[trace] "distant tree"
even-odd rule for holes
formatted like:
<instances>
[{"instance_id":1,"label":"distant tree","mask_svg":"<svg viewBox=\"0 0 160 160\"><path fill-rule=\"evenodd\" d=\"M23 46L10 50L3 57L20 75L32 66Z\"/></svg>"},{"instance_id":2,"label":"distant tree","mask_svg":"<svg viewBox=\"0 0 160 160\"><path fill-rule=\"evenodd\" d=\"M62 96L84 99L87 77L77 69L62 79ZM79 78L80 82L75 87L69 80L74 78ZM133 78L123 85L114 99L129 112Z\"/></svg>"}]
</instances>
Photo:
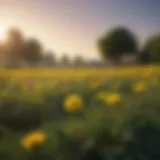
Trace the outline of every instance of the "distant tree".
<instances>
[{"instance_id":1,"label":"distant tree","mask_svg":"<svg viewBox=\"0 0 160 160\"><path fill-rule=\"evenodd\" d=\"M43 57L43 60L45 64L50 65L56 65L56 58L53 52L51 51L49 51L45 53Z\"/></svg>"},{"instance_id":2,"label":"distant tree","mask_svg":"<svg viewBox=\"0 0 160 160\"><path fill-rule=\"evenodd\" d=\"M23 55L24 43L24 38L23 34L19 29L15 28L12 28L8 30L7 36L7 40L4 47L6 59L11 63L17 63L17 61L21 61L19 60L23 59Z\"/></svg>"},{"instance_id":3,"label":"distant tree","mask_svg":"<svg viewBox=\"0 0 160 160\"><path fill-rule=\"evenodd\" d=\"M155 35L157 36L151 36L146 43L143 50L141 55L140 57L140 61L143 63L160 63L160 34Z\"/></svg>"},{"instance_id":4,"label":"distant tree","mask_svg":"<svg viewBox=\"0 0 160 160\"><path fill-rule=\"evenodd\" d=\"M37 62L41 61L43 57L43 50L42 46L38 40L33 38L32 39L28 39L25 43L24 48L24 60L30 64L32 65L36 63Z\"/></svg>"},{"instance_id":5,"label":"distant tree","mask_svg":"<svg viewBox=\"0 0 160 160\"><path fill-rule=\"evenodd\" d=\"M5 55L4 54L4 47L0 42L0 62L4 61L5 56L4 58Z\"/></svg>"},{"instance_id":6,"label":"distant tree","mask_svg":"<svg viewBox=\"0 0 160 160\"><path fill-rule=\"evenodd\" d=\"M138 63L142 64L146 64L150 63L150 57L148 53L145 53L147 52L143 50L143 51L140 52L137 59L138 59Z\"/></svg>"},{"instance_id":7,"label":"distant tree","mask_svg":"<svg viewBox=\"0 0 160 160\"><path fill-rule=\"evenodd\" d=\"M70 63L70 61L68 55L64 53L61 58L61 64L64 65L69 65Z\"/></svg>"},{"instance_id":8,"label":"distant tree","mask_svg":"<svg viewBox=\"0 0 160 160\"><path fill-rule=\"evenodd\" d=\"M135 54L137 50L137 45L135 36L130 32L130 30L124 27L118 27L120 28L115 28L111 30L111 31L100 38L98 42L98 46L101 54L104 59L108 59L112 60L116 63L120 63L121 58L124 54L128 53L133 54Z\"/></svg>"},{"instance_id":9,"label":"distant tree","mask_svg":"<svg viewBox=\"0 0 160 160\"><path fill-rule=\"evenodd\" d=\"M85 63L85 62L82 56L76 56L73 61L74 65L79 66L80 65L84 65Z\"/></svg>"}]
</instances>

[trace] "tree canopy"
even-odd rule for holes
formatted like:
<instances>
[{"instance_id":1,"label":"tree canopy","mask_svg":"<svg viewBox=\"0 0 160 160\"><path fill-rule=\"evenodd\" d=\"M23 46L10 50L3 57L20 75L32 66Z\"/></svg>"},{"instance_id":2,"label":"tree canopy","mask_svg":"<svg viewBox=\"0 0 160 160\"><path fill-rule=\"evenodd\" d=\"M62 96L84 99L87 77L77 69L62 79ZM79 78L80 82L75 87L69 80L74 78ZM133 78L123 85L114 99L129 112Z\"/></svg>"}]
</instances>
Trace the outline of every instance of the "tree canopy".
<instances>
[{"instance_id":1,"label":"tree canopy","mask_svg":"<svg viewBox=\"0 0 160 160\"><path fill-rule=\"evenodd\" d=\"M12 66L18 65L21 62L25 62L28 64L33 64L42 59L43 55L43 47L41 43L37 39L33 38L26 38L23 33L22 31L17 28L12 28L8 30L6 40L4 43L0 44L0 50L1 62L3 58L3 62L4 62Z\"/></svg>"},{"instance_id":2,"label":"tree canopy","mask_svg":"<svg viewBox=\"0 0 160 160\"><path fill-rule=\"evenodd\" d=\"M25 42L24 49L24 59L28 62L32 64L42 59L43 51L42 46L38 40L36 39L32 39L34 38L30 39Z\"/></svg>"},{"instance_id":3,"label":"tree canopy","mask_svg":"<svg viewBox=\"0 0 160 160\"><path fill-rule=\"evenodd\" d=\"M141 59L142 63L143 61L144 63L147 58L147 62L154 63L159 63L160 61L160 34L155 35L157 36L152 36L149 38L148 39L144 46L144 48L142 52Z\"/></svg>"},{"instance_id":4,"label":"tree canopy","mask_svg":"<svg viewBox=\"0 0 160 160\"><path fill-rule=\"evenodd\" d=\"M23 58L24 41L24 37L22 33L19 29L13 28L12 28L8 30L7 36L7 40L5 44L4 45L4 50L7 60L11 62L11 61L16 63L19 60Z\"/></svg>"},{"instance_id":5,"label":"tree canopy","mask_svg":"<svg viewBox=\"0 0 160 160\"><path fill-rule=\"evenodd\" d=\"M120 28L115 28L109 31L111 32L107 33L101 37L98 41L98 46L101 54L104 59L108 59L112 60L116 62L120 62L120 58L125 54L132 54L136 53L137 49L137 44L136 39L133 33L130 32L130 30L124 27L118 27Z\"/></svg>"}]
</instances>

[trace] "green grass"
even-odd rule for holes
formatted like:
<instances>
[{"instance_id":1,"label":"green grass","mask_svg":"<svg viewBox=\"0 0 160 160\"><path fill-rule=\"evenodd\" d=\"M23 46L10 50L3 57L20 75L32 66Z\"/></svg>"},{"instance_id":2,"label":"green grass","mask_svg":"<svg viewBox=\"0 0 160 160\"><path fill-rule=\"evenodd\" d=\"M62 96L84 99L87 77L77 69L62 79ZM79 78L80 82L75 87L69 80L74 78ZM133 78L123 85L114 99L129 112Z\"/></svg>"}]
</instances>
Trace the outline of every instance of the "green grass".
<instances>
[{"instance_id":1,"label":"green grass","mask_svg":"<svg viewBox=\"0 0 160 160\"><path fill-rule=\"evenodd\" d=\"M83 155L86 159L90 159L85 156L88 150L93 149L105 159L113 158L113 160L138 160L159 160L160 158L158 147L160 149L160 120L159 116L160 110L160 80L159 73L153 73L153 77L119 76L115 76L103 78L103 83L95 87L90 85L99 81L94 78L87 78L82 81L65 82L61 81L51 87L49 87L45 84L36 88L36 83L31 85L25 83L21 84L14 82L5 80L1 80L0 101L0 160L22 160L52 160L56 159L67 160L72 160L82 159ZM28 133L35 130L43 130L47 136L46 142L37 148L26 151L21 145L21 139ZM84 107L83 109L73 113L68 113L64 107L64 100L68 95L76 94L80 95L84 102ZM112 105L108 105L96 98L97 94L104 91L118 94L121 96L121 100L119 104ZM133 92L132 87L138 82L144 82L148 88L143 92L137 93ZM153 82L155 78L157 83ZM87 145L89 141L91 144Z\"/></svg>"}]
</instances>

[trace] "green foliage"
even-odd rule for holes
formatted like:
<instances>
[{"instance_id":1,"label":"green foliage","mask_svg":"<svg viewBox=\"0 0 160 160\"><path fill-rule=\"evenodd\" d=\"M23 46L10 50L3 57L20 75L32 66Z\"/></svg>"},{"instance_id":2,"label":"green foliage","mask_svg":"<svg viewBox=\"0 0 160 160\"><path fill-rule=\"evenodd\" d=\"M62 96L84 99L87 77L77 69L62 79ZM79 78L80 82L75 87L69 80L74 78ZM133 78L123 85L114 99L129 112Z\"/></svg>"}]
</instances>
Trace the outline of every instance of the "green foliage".
<instances>
[{"instance_id":1,"label":"green foliage","mask_svg":"<svg viewBox=\"0 0 160 160\"><path fill-rule=\"evenodd\" d=\"M24 47L24 54L23 52L24 56L24 60L30 63L30 64L34 64L39 61L42 60L43 50L42 51L42 46L38 40L34 39L30 39L26 41Z\"/></svg>"},{"instance_id":2,"label":"green foliage","mask_svg":"<svg viewBox=\"0 0 160 160\"><path fill-rule=\"evenodd\" d=\"M45 112L45 110L43 102L42 96L38 96L38 94L34 95L34 94L29 92L29 93L22 91L19 90L19 88L12 87L14 88L9 88L2 92L1 94L0 101L1 99L0 108L0 123L6 126L8 129L16 131L24 131L31 130L38 127L42 122ZM16 90L16 94L15 92Z\"/></svg>"},{"instance_id":3,"label":"green foliage","mask_svg":"<svg viewBox=\"0 0 160 160\"><path fill-rule=\"evenodd\" d=\"M104 59L108 58L116 62L119 62L121 57L125 54L127 53L131 53L134 54L136 52L137 48L136 40L134 36L127 28L122 28L116 28L112 29L109 33L105 34L100 40L99 39L98 46L102 55Z\"/></svg>"},{"instance_id":4,"label":"green foliage","mask_svg":"<svg viewBox=\"0 0 160 160\"><path fill-rule=\"evenodd\" d=\"M160 35L155 35L157 36L153 36L149 38L144 47L143 52L141 57L140 57L142 62L148 61L150 63L159 63L160 61Z\"/></svg>"}]
</instances>

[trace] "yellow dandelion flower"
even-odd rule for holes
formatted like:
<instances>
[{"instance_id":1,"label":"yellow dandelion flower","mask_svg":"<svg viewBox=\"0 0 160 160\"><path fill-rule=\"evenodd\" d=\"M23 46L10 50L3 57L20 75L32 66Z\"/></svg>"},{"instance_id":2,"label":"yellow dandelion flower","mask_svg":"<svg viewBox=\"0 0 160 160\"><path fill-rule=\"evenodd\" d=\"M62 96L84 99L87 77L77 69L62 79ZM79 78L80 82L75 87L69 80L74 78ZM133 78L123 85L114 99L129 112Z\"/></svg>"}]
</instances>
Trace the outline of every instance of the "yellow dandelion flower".
<instances>
[{"instance_id":1,"label":"yellow dandelion flower","mask_svg":"<svg viewBox=\"0 0 160 160\"><path fill-rule=\"evenodd\" d=\"M26 150L31 149L34 147L38 145L41 145L46 140L46 136L45 133L37 131L30 133L22 139L22 144L23 148L28 149Z\"/></svg>"},{"instance_id":2,"label":"yellow dandelion flower","mask_svg":"<svg viewBox=\"0 0 160 160\"><path fill-rule=\"evenodd\" d=\"M121 96L118 94L111 94L107 96L105 100L106 104L111 105L113 105L119 103L121 100Z\"/></svg>"},{"instance_id":3,"label":"yellow dandelion flower","mask_svg":"<svg viewBox=\"0 0 160 160\"><path fill-rule=\"evenodd\" d=\"M83 108L83 101L81 97L77 95L71 95L67 97L64 103L64 106L67 111L72 111L70 112L75 111L76 111L82 108Z\"/></svg>"},{"instance_id":4,"label":"yellow dandelion flower","mask_svg":"<svg viewBox=\"0 0 160 160\"><path fill-rule=\"evenodd\" d=\"M143 82L140 82L136 83L133 87L133 91L136 92L142 92L146 90L147 89L147 85Z\"/></svg>"}]
</instances>

